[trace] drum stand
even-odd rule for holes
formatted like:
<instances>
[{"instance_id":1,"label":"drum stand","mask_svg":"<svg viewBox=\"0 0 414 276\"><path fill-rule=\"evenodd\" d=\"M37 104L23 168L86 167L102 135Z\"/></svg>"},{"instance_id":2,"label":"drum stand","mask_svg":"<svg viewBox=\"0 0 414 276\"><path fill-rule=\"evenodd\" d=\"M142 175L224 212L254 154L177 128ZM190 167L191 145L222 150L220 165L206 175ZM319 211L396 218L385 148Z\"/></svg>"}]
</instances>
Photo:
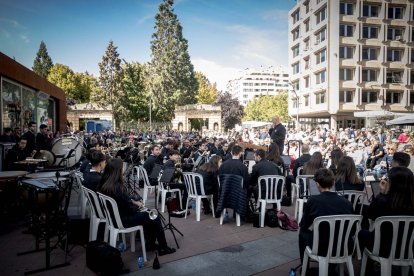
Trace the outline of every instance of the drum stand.
<instances>
[{"instance_id":1,"label":"drum stand","mask_svg":"<svg viewBox=\"0 0 414 276\"><path fill-rule=\"evenodd\" d=\"M70 265L70 262L67 262L68 248L67 214L67 209L69 204L72 185L70 183L65 192L65 205L62 213L59 207L60 203L52 208L46 207L44 214L39 210L39 212L42 218L42 222L38 221L35 227L35 250L17 253L17 256L20 256L38 252L45 251L45 266L46 267L25 272L25 275L28 275L42 272L58 268ZM51 266L50 263L50 259L51 251L58 247L59 243L64 246L65 258L63 263ZM58 191L44 190L45 194L47 200L57 196L58 198ZM51 238L56 231L58 239L55 244L51 247ZM40 248L40 241L42 237L45 242L45 248ZM38 214L32 214L33 217ZM32 204L36 206L36 203ZM53 215L53 211L55 211Z\"/></svg>"}]
</instances>

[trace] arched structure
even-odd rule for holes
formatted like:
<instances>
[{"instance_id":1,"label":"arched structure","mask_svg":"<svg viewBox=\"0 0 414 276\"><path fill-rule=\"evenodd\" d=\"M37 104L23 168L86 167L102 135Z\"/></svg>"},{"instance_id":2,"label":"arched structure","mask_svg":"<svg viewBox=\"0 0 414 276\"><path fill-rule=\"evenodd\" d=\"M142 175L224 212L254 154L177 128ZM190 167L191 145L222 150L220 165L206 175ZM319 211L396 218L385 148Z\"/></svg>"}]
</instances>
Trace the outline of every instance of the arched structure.
<instances>
[{"instance_id":1,"label":"arched structure","mask_svg":"<svg viewBox=\"0 0 414 276\"><path fill-rule=\"evenodd\" d=\"M185 131L191 131L192 129L190 119L201 119L209 122L205 126L208 130L221 131L222 129L221 106L216 106L204 104L192 104L194 105L177 106L174 112L176 117L172 121L173 129Z\"/></svg>"}]
</instances>

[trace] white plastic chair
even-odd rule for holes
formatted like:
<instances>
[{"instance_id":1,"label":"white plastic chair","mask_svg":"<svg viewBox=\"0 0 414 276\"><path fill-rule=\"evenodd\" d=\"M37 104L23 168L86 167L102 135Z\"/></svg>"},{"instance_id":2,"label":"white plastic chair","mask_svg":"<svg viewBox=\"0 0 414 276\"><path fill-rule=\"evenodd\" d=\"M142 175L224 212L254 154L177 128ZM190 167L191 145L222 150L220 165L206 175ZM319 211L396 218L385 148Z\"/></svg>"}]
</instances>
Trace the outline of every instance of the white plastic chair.
<instances>
[{"instance_id":1,"label":"white plastic chair","mask_svg":"<svg viewBox=\"0 0 414 276\"><path fill-rule=\"evenodd\" d=\"M137 231L140 231L140 236L144 261L147 261L146 254L144 233L143 226L139 225L127 228L123 226L119 213L118 208L116 201L112 198L98 192L98 195L103 207L108 224L110 235L109 244L114 247L116 247L116 241L119 234L130 233L131 235L130 239L131 247L131 252L135 252L135 236ZM123 242L125 243L125 239Z\"/></svg>"},{"instance_id":2,"label":"white plastic chair","mask_svg":"<svg viewBox=\"0 0 414 276\"><path fill-rule=\"evenodd\" d=\"M76 181L76 185L79 191L79 193L78 200L80 209L78 209L78 210L83 220L86 216L86 208L87 200L85 197L85 195L82 189L83 185L82 186L83 178L83 174L79 171L75 171L74 174Z\"/></svg>"},{"instance_id":3,"label":"white plastic chair","mask_svg":"<svg viewBox=\"0 0 414 276\"><path fill-rule=\"evenodd\" d=\"M296 192L297 199L296 197L295 210L295 219L299 222L300 222L303 215L303 211L304 205L307 201L307 198L300 198L300 182L302 179L303 185L303 195L307 194L307 182L315 176L311 175L298 175L296 179L296 183L294 184L297 194Z\"/></svg>"},{"instance_id":4,"label":"white plastic chair","mask_svg":"<svg viewBox=\"0 0 414 276\"><path fill-rule=\"evenodd\" d=\"M258 178L258 203L260 203L260 227L264 227L264 223L266 210L266 205L269 203L277 203L277 209L281 211L281 202L283 194L283 190L285 185L285 177L277 175L265 175L267 176L262 176ZM262 199L262 190L266 192Z\"/></svg>"},{"instance_id":5,"label":"white plastic chair","mask_svg":"<svg viewBox=\"0 0 414 276\"><path fill-rule=\"evenodd\" d=\"M90 207L91 214L90 217L89 241L93 241L97 239L97 235L100 222L104 222L105 224L105 228L104 241L108 241L108 224L106 218L102 209L101 210L101 205L97 195L95 192L83 186L82 185L82 190L86 199L88 200Z\"/></svg>"},{"instance_id":6,"label":"white plastic chair","mask_svg":"<svg viewBox=\"0 0 414 276\"><path fill-rule=\"evenodd\" d=\"M361 275L365 275L366 266L368 258L375 260L381 264L381 276L391 276L392 266L403 266L402 270L402 274L408 275L410 265L414 273L414 268L413 248L414 238L414 216L384 216L376 219L374 223L374 232L375 238L372 251L366 248L363 253L361 268ZM392 235L392 242L389 257L387 258L380 256L380 245L382 240L391 238L389 235L383 236L380 229L386 224L392 226L393 233Z\"/></svg>"},{"instance_id":7,"label":"white plastic chair","mask_svg":"<svg viewBox=\"0 0 414 276\"><path fill-rule=\"evenodd\" d=\"M187 190L188 196L186 206L185 218L187 218L188 205L189 203L190 198L196 200L196 220L200 222L201 204L201 200L202 198L206 198L210 200L212 213L214 219L214 211L213 196L212 194L208 195L205 194L203 178L202 174L185 172L186 173L183 173L184 178L184 182ZM201 193L198 192L197 187L198 185L200 192Z\"/></svg>"},{"instance_id":8,"label":"white plastic chair","mask_svg":"<svg viewBox=\"0 0 414 276\"><path fill-rule=\"evenodd\" d=\"M228 174L229 175L224 174L218 176L218 182L220 187L222 185L220 179L220 177L226 177L226 176L234 179L235 177L236 181L236 182L240 182L241 188L242 190L243 188L243 179L242 177L238 175L234 175ZM223 223L224 217L227 211L227 208L223 208L223 209L220 216L220 225L224 224ZM236 212L236 225L239 226L241 225L240 216L241 215ZM235 210L234 211L235 213Z\"/></svg>"},{"instance_id":9,"label":"white plastic chair","mask_svg":"<svg viewBox=\"0 0 414 276\"><path fill-rule=\"evenodd\" d=\"M161 195L161 212L165 212L166 196L167 193L171 193L178 192L179 196L180 207L182 210L182 199L181 190L178 188L171 189L168 185L167 183L166 186L168 187L164 187L164 183L159 181L158 180L157 198L157 202L159 202L159 198Z\"/></svg>"},{"instance_id":10,"label":"white plastic chair","mask_svg":"<svg viewBox=\"0 0 414 276\"><path fill-rule=\"evenodd\" d=\"M156 190L156 186L152 186L150 183L146 169L142 166L138 166L140 167L136 167L133 169L137 168L137 177L140 181L141 178L144 182L143 202L145 206L145 204L146 200L147 202L149 192L151 193Z\"/></svg>"},{"instance_id":11,"label":"white plastic chair","mask_svg":"<svg viewBox=\"0 0 414 276\"><path fill-rule=\"evenodd\" d=\"M350 276L354 275L352 260L352 256L355 245L353 246L351 251L349 251L348 244L350 240L356 239L357 231L362 220L362 216L358 215L334 215L332 216L322 216L315 219L313 223L313 244L311 249L308 245L305 249L302 270L302 276L306 275L309 259L316 260L319 264L319 276L328 276L328 271L329 263L335 263L340 264L340 270L342 276L345 262L347 264L348 272ZM327 227L326 223L329 224L329 241L326 256L322 256L318 255L319 243L319 228L321 224ZM333 247L336 242L336 248Z\"/></svg>"},{"instance_id":12,"label":"white plastic chair","mask_svg":"<svg viewBox=\"0 0 414 276\"><path fill-rule=\"evenodd\" d=\"M292 198L292 205L294 201L294 198L298 198L299 196L299 186L295 183L291 183L292 187L292 195L291 200ZM297 172L297 176L302 175L303 170L303 166L299 167L298 166ZM297 182L296 178L295 181L296 182Z\"/></svg>"}]
</instances>

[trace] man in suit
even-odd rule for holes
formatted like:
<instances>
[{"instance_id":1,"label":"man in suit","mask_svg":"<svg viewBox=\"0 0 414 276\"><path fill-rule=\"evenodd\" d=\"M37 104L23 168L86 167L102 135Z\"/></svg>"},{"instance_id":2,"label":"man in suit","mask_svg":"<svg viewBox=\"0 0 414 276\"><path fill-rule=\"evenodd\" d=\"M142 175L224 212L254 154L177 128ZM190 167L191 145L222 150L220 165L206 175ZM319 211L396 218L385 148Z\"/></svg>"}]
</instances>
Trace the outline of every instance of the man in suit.
<instances>
[{"instance_id":1,"label":"man in suit","mask_svg":"<svg viewBox=\"0 0 414 276\"><path fill-rule=\"evenodd\" d=\"M48 131L48 126L45 124L41 124L39 128L39 132L36 136L36 149L39 150L46 150L50 151L52 146L50 136L49 138Z\"/></svg>"},{"instance_id":2,"label":"man in suit","mask_svg":"<svg viewBox=\"0 0 414 276\"><path fill-rule=\"evenodd\" d=\"M269 134L271 138L276 145L278 145L280 154L282 155L284 151L284 143L286 135L286 129L281 122L280 118L278 116L274 116L272 119L273 127L269 129Z\"/></svg>"},{"instance_id":3,"label":"man in suit","mask_svg":"<svg viewBox=\"0 0 414 276\"><path fill-rule=\"evenodd\" d=\"M332 192L332 188L334 184L335 178L331 170L325 168L321 168L316 171L314 179L320 192L320 195L311 196L304 207L302 219L300 223L299 242L299 246L301 261L303 261L304 251L307 246L312 246L313 240L313 232L310 228L317 217L333 215L353 214L353 208L350 202L342 196L337 194L336 192ZM329 237L329 233L323 234L325 232L321 230L320 235L319 250L326 253L328 241L323 240L323 237Z\"/></svg>"},{"instance_id":4,"label":"man in suit","mask_svg":"<svg viewBox=\"0 0 414 276\"><path fill-rule=\"evenodd\" d=\"M311 157L310 152L309 154L310 149L309 145L303 143L302 148L302 153L303 153L299 158L295 160L294 164L293 175L287 175L285 185L287 193L286 196L290 199L291 199L292 185L295 181L298 174L298 170L299 168L304 166L306 162L308 162L309 161ZM287 199L285 203L289 202Z\"/></svg>"},{"instance_id":5,"label":"man in suit","mask_svg":"<svg viewBox=\"0 0 414 276\"><path fill-rule=\"evenodd\" d=\"M224 162L221 166L219 170L219 174L229 174L238 175L243 177L243 186L245 190L246 190L249 184L249 179L248 170L247 168L240 159L243 153L242 148L237 145L232 148L231 155L232 153L232 159L230 159Z\"/></svg>"}]
</instances>

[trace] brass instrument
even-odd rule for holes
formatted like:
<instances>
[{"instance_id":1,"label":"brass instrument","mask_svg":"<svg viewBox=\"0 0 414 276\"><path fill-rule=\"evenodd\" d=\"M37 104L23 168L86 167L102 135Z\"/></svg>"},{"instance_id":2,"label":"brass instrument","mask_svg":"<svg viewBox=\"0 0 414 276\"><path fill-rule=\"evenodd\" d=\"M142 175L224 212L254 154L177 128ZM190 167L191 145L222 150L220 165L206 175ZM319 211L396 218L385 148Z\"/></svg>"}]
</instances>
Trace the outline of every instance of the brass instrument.
<instances>
[{"instance_id":1,"label":"brass instrument","mask_svg":"<svg viewBox=\"0 0 414 276\"><path fill-rule=\"evenodd\" d=\"M142 211L143 212L147 212L149 216L150 219L153 220L157 219L158 215L159 215L157 209L150 209L152 210L147 209Z\"/></svg>"}]
</instances>

